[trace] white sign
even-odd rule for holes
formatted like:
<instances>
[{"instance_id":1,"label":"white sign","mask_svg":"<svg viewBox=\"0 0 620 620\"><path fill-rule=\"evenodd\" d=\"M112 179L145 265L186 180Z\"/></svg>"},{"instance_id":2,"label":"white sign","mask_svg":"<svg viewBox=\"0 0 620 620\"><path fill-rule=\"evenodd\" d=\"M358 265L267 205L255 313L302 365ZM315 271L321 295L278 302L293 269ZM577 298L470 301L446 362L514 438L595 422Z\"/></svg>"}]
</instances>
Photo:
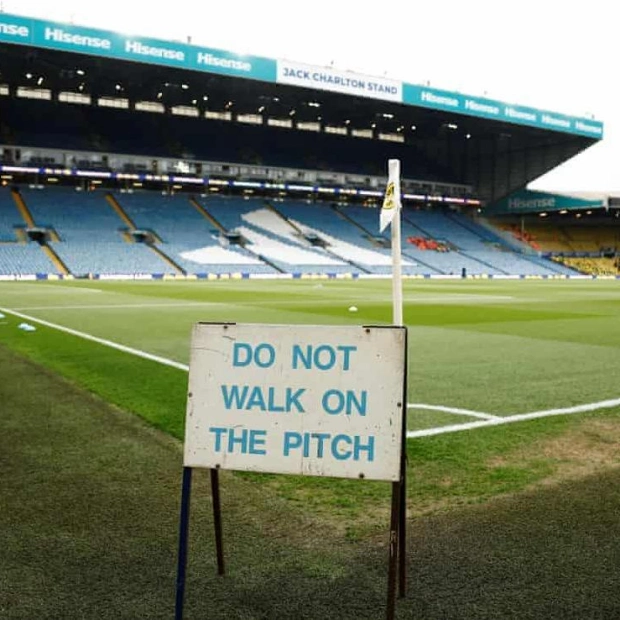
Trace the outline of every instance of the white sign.
<instances>
[{"instance_id":1,"label":"white sign","mask_svg":"<svg viewBox=\"0 0 620 620\"><path fill-rule=\"evenodd\" d=\"M184 466L395 481L399 479L404 401L406 345L406 329L402 327L381 327L196 324L192 339L184 457Z\"/></svg>"},{"instance_id":2,"label":"white sign","mask_svg":"<svg viewBox=\"0 0 620 620\"><path fill-rule=\"evenodd\" d=\"M351 72L285 61L278 61L277 82L303 87L391 101L402 103L402 82L388 79L368 76Z\"/></svg>"}]
</instances>

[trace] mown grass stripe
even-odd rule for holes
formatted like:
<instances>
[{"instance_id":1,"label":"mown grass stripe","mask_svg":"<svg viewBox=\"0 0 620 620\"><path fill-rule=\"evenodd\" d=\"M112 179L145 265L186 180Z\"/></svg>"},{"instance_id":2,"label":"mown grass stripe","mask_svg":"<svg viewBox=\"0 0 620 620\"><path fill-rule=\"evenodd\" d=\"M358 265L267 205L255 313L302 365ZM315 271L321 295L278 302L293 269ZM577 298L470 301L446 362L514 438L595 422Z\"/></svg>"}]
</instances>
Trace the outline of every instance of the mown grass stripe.
<instances>
[{"instance_id":1,"label":"mown grass stripe","mask_svg":"<svg viewBox=\"0 0 620 620\"><path fill-rule=\"evenodd\" d=\"M433 410L482 418L480 421L436 427L407 432L407 439L426 437L512 423L560 415L567 415L584 412L594 411L620 406L620 399L611 399L571 407L538 411L502 417L466 409L455 408L439 405L431 405L419 403L408 403L408 409ZM151 361L187 372L189 371L189 366L176 361L149 353L145 351L124 345L83 332L24 314L15 310L0 307L0 311L47 327Z\"/></svg>"},{"instance_id":2,"label":"mown grass stripe","mask_svg":"<svg viewBox=\"0 0 620 620\"><path fill-rule=\"evenodd\" d=\"M70 328L27 315L7 308L0 308L1 311L23 319L29 321L72 335L127 353L174 368L185 371L189 371L189 366L185 364L130 347L105 339L101 338Z\"/></svg>"}]
</instances>

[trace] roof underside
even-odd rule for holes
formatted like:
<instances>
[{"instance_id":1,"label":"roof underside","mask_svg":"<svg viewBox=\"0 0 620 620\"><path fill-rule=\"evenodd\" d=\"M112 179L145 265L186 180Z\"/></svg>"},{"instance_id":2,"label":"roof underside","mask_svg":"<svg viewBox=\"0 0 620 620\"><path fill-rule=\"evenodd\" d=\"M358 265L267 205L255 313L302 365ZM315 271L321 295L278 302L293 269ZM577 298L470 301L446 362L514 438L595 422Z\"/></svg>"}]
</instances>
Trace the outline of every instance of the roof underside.
<instances>
[{"instance_id":1,"label":"roof underside","mask_svg":"<svg viewBox=\"0 0 620 620\"><path fill-rule=\"evenodd\" d=\"M9 85L12 94L18 86L34 86L43 77L41 88L51 89L53 93L81 90L95 98L102 96L121 96L134 101L159 101L168 108L179 105L197 106L200 111L229 109L235 113L260 113L265 117L294 118L295 122L310 121L355 129L368 129L375 125L375 132L401 133L410 152L449 172L453 180L473 187L475 195L483 201L494 201L513 192L594 144L597 139L406 105L284 85L169 68L71 53L5 44L0 44L0 83ZM310 152L316 143L316 136L299 130L298 136ZM402 166L405 177L417 178L405 155ZM195 118L197 133L202 124L211 121ZM349 137L353 144L360 139ZM0 112L4 98L0 96Z\"/></svg>"}]
</instances>

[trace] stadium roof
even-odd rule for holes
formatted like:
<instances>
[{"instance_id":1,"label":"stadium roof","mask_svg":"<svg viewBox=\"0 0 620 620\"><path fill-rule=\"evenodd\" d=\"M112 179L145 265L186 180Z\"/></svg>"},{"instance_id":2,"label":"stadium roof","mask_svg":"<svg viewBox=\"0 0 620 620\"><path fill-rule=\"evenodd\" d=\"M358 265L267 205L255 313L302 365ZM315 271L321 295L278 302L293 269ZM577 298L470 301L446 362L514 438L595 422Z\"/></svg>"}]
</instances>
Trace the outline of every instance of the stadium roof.
<instances>
[{"instance_id":1,"label":"stadium roof","mask_svg":"<svg viewBox=\"0 0 620 620\"><path fill-rule=\"evenodd\" d=\"M506 196L597 142L604 135L601 122L393 80L283 60L239 55L214 49L5 14L0 14L0 50L6 62L0 62L0 83L12 87L41 84L56 91L86 89L92 96L123 96L135 101L160 101L167 106L193 105L201 109L233 109L238 113L257 113L278 117L294 117L296 122L310 121L352 128L371 128L400 135L426 157L450 169L454 178L475 188L475 194L487 202Z\"/></svg>"}]
</instances>

